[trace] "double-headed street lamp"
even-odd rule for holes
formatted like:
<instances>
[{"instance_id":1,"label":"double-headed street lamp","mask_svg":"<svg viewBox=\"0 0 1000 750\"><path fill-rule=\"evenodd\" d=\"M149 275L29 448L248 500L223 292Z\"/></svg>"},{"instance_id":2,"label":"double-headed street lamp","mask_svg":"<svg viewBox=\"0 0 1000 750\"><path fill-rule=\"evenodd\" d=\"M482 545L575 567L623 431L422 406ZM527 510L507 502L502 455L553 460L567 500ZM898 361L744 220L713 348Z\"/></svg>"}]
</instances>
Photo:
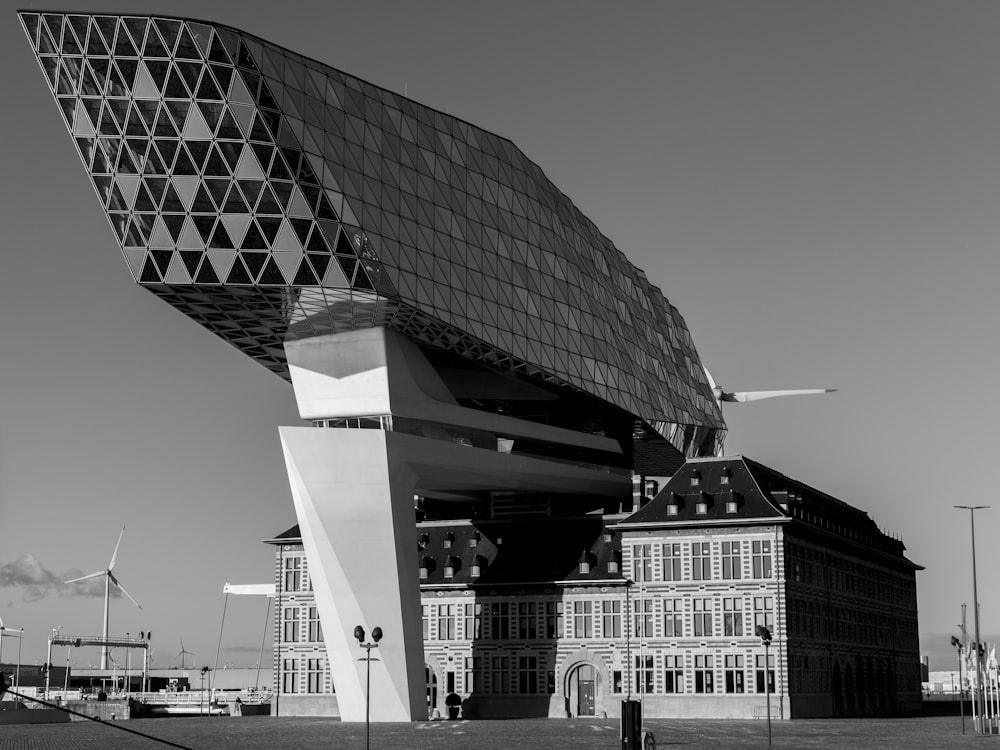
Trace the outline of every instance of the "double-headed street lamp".
<instances>
[{"instance_id":1,"label":"double-headed street lamp","mask_svg":"<svg viewBox=\"0 0 1000 750\"><path fill-rule=\"evenodd\" d=\"M372 649L378 648L378 642L382 639L383 635L382 629L378 626L374 627L371 634L372 638L372 642L365 642L365 630L360 624L354 628L354 636L358 641L360 647L366 649L366 655L358 661L366 661L366 750L369 750L370 744L370 667L371 661L379 661L373 658L371 654Z\"/></svg>"}]
</instances>

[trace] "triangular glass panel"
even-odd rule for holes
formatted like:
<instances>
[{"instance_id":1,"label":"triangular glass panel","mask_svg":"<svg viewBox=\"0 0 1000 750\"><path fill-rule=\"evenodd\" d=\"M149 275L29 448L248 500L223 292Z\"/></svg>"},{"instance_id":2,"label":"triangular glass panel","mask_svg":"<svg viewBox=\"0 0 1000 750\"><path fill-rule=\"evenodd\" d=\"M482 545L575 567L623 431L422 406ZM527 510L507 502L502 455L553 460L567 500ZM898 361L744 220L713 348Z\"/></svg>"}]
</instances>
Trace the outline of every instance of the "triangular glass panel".
<instances>
[{"instance_id":1,"label":"triangular glass panel","mask_svg":"<svg viewBox=\"0 0 1000 750\"><path fill-rule=\"evenodd\" d=\"M230 84L233 77L234 69L226 66L213 64L209 66L218 84L222 99L226 99Z\"/></svg>"},{"instance_id":2,"label":"triangular glass panel","mask_svg":"<svg viewBox=\"0 0 1000 750\"><path fill-rule=\"evenodd\" d=\"M151 199L145 186L140 184L134 206L134 211L147 212L153 212L156 210L156 206Z\"/></svg>"},{"instance_id":3,"label":"triangular glass panel","mask_svg":"<svg viewBox=\"0 0 1000 750\"><path fill-rule=\"evenodd\" d=\"M139 68L135 80L133 91L133 96L138 99L156 99L160 96L160 91L145 63L138 66ZM166 68L166 63L161 64Z\"/></svg>"},{"instance_id":4,"label":"triangular glass panel","mask_svg":"<svg viewBox=\"0 0 1000 750\"><path fill-rule=\"evenodd\" d=\"M142 222L133 217L129 222L129 226L127 232L125 244L131 246L145 246L147 241Z\"/></svg>"},{"instance_id":5,"label":"triangular glass panel","mask_svg":"<svg viewBox=\"0 0 1000 750\"><path fill-rule=\"evenodd\" d=\"M216 226L208 247L215 249L233 249L233 243L223 223L219 222Z\"/></svg>"},{"instance_id":6,"label":"triangular glass panel","mask_svg":"<svg viewBox=\"0 0 1000 750\"><path fill-rule=\"evenodd\" d=\"M355 252L353 244L348 238L346 231L341 231L338 236L335 248L335 252L339 255L350 256L355 256Z\"/></svg>"},{"instance_id":7,"label":"triangular glass panel","mask_svg":"<svg viewBox=\"0 0 1000 750\"><path fill-rule=\"evenodd\" d=\"M168 52L173 50L175 44L182 25L181 22L175 20L158 18L153 20L153 23L159 32L164 42L166 48Z\"/></svg>"},{"instance_id":8,"label":"triangular glass panel","mask_svg":"<svg viewBox=\"0 0 1000 750\"><path fill-rule=\"evenodd\" d=\"M254 180L240 179L238 182L244 196L250 206L255 206L264 186L263 180Z\"/></svg>"},{"instance_id":9,"label":"triangular glass panel","mask_svg":"<svg viewBox=\"0 0 1000 750\"><path fill-rule=\"evenodd\" d=\"M236 170L243 148L243 144L230 141L221 141L216 144L217 147L230 170Z\"/></svg>"},{"instance_id":10,"label":"triangular glass panel","mask_svg":"<svg viewBox=\"0 0 1000 750\"><path fill-rule=\"evenodd\" d=\"M213 62L231 65L232 62L220 36L216 33L209 49L208 59Z\"/></svg>"},{"instance_id":11,"label":"triangular glass panel","mask_svg":"<svg viewBox=\"0 0 1000 750\"><path fill-rule=\"evenodd\" d=\"M272 142L272 138L264 122L262 115L258 111L257 116L254 120L252 128L249 136L250 140L268 143Z\"/></svg>"},{"instance_id":12,"label":"triangular glass panel","mask_svg":"<svg viewBox=\"0 0 1000 750\"><path fill-rule=\"evenodd\" d=\"M258 283L264 285L283 285L288 284L276 263L273 257L268 260L263 272L262 271Z\"/></svg>"},{"instance_id":13,"label":"triangular glass panel","mask_svg":"<svg viewBox=\"0 0 1000 750\"><path fill-rule=\"evenodd\" d=\"M268 253L244 252L240 256L253 278L257 278L268 258Z\"/></svg>"},{"instance_id":14,"label":"triangular glass panel","mask_svg":"<svg viewBox=\"0 0 1000 750\"><path fill-rule=\"evenodd\" d=\"M316 274L317 278L322 279L326 273L327 267L332 259L332 256L328 254L315 254L309 253L308 257Z\"/></svg>"},{"instance_id":15,"label":"triangular glass panel","mask_svg":"<svg viewBox=\"0 0 1000 750\"><path fill-rule=\"evenodd\" d=\"M87 44L87 53L88 57L101 56L109 56L109 51L103 39L96 26L93 26Z\"/></svg>"},{"instance_id":16,"label":"triangular glass panel","mask_svg":"<svg viewBox=\"0 0 1000 750\"><path fill-rule=\"evenodd\" d=\"M74 136L80 136L87 137L95 135L95 131L86 108L82 100L77 103L75 117L72 131Z\"/></svg>"},{"instance_id":17,"label":"triangular glass panel","mask_svg":"<svg viewBox=\"0 0 1000 750\"><path fill-rule=\"evenodd\" d=\"M111 190L109 202L107 206L109 211L129 211L130 205L126 200L119 186L116 183Z\"/></svg>"},{"instance_id":18,"label":"triangular glass panel","mask_svg":"<svg viewBox=\"0 0 1000 750\"><path fill-rule=\"evenodd\" d=\"M255 103L253 98L249 91L242 75L238 75L234 77L228 99L232 103L236 103L248 105L252 105Z\"/></svg>"},{"instance_id":19,"label":"triangular glass panel","mask_svg":"<svg viewBox=\"0 0 1000 750\"><path fill-rule=\"evenodd\" d=\"M141 273L139 277L139 283L162 283L162 280L151 257L147 256Z\"/></svg>"},{"instance_id":20,"label":"triangular glass panel","mask_svg":"<svg viewBox=\"0 0 1000 750\"><path fill-rule=\"evenodd\" d=\"M204 255L204 253L200 251L180 251L179 254L187 272L193 278L195 277L198 266Z\"/></svg>"},{"instance_id":21,"label":"triangular glass panel","mask_svg":"<svg viewBox=\"0 0 1000 750\"><path fill-rule=\"evenodd\" d=\"M252 124L255 110L252 105L231 104L230 109L240 129L241 135L245 135L248 139L250 137Z\"/></svg>"},{"instance_id":22,"label":"triangular glass panel","mask_svg":"<svg viewBox=\"0 0 1000 750\"><path fill-rule=\"evenodd\" d=\"M179 130L183 129L186 120L188 111L191 105L191 101L183 100L177 101L171 100L165 102L166 109L168 110L175 126Z\"/></svg>"},{"instance_id":23,"label":"triangular glass panel","mask_svg":"<svg viewBox=\"0 0 1000 750\"><path fill-rule=\"evenodd\" d=\"M264 250L268 249L268 245L256 224L251 222L240 245L241 249L260 249Z\"/></svg>"},{"instance_id":24,"label":"triangular glass panel","mask_svg":"<svg viewBox=\"0 0 1000 750\"><path fill-rule=\"evenodd\" d=\"M319 207L316 214L317 218L334 221L338 221L339 217L332 207L331 204L326 195L321 195L319 199Z\"/></svg>"},{"instance_id":25,"label":"triangular glass panel","mask_svg":"<svg viewBox=\"0 0 1000 750\"><path fill-rule=\"evenodd\" d=\"M237 65L240 67L257 72L258 68L246 44L241 41L237 61Z\"/></svg>"},{"instance_id":26,"label":"triangular glass panel","mask_svg":"<svg viewBox=\"0 0 1000 750\"><path fill-rule=\"evenodd\" d=\"M199 233L200 237L207 245L212 235L212 231L216 222L216 216L207 216L199 215L197 216L192 216L192 220Z\"/></svg>"},{"instance_id":27,"label":"triangular glass panel","mask_svg":"<svg viewBox=\"0 0 1000 750\"><path fill-rule=\"evenodd\" d=\"M219 278L216 274L212 263L208 262L203 262L198 272L196 279L196 284L220 284Z\"/></svg>"},{"instance_id":28,"label":"triangular glass panel","mask_svg":"<svg viewBox=\"0 0 1000 750\"><path fill-rule=\"evenodd\" d=\"M225 111L217 129L216 134L217 138L221 139L236 140L243 140L243 135L233 116L229 111Z\"/></svg>"},{"instance_id":29,"label":"triangular glass panel","mask_svg":"<svg viewBox=\"0 0 1000 750\"><path fill-rule=\"evenodd\" d=\"M186 216L177 214L166 214L161 217L175 243L178 242L185 223Z\"/></svg>"},{"instance_id":30,"label":"triangular glass panel","mask_svg":"<svg viewBox=\"0 0 1000 750\"><path fill-rule=\"evenodd\" d=\"M169 56L167 51L154 27L150 26L143 51L143 56L147 58L165 58Z\"/></svg>"},{"instance_id":31,"label":"triangular glass panel","mask_svg":"<svg viewBox=\"0 0 1000 750\"><path fill-rule=\"evenodd\" d=\"M290 283L295 276L296 272L304 258L301 253L287 252L276 252L272 254L272 258L280 271L286 283Z\"/></svg>"},{"instance_id":32,"label":"triangular glass panel","mask_svg":"<svg viewBox=\"0 0 1000 750\"><path fill-rule=\"evenodd\" d=\"M150 131L153 129L159 105L158 101L150 101L138 101L134 103L133 108L138 111L147 130Z\"/></svg>"},{"instance_id":33,"label":"triangular glass panel","mask_svg":"<svg viewBox=\"0 0 1000 750\"><path fill-rule=\"evenodd\" d=\"M357 261L349 258L337 257L338 263L330 263L325 274L323 282L323 287L346 288L350 288L350 284L348 280L353 275L355 266Z\"/></svg>"},{"instance_id":34,"label":"triangular glass panel","mask_svg":"<svg viewBox=\"0 0 1000 750\"><path fill-rule=\"evenodd\" d=\"M128 57L139 57L138 53L128 34L124 32L124 25L120 23L114 53L115 58Z\"/></svg>"},{"instance_id":35,"label":"triangular glass panel","mask_svg":"<svg viewBox=\"0 0 1000 750\"><path fill-rule=\"evenodd\" d=\"M102 205L106 206L114 184L113 179L109 176L94 176L93 181L96 189L101 199Z\"/></svg>"},{"instance_id":36,"label":"triangular glass panel","mask_svg":"<svg viewBox=\"0 0 1000 750\"><path fill-rule=\"evenodd\" d=\"M143 265L146 258L146 250L143 248L126 248L123 252L131 273L137 282L141 276Z\"/></svg>"},{"instance_id":37,"label":"triangular glass panel","mask_svg":"<svg viewBox=\"0 0 1000 750\"><path fill-rule=\"evenodd\" d=\"M210 213L214 214L217 210L216 206L212 203L204 184L199 185L199 186L190 210L193 212L204 213Z\"/></svg>"},{"instance_id":38,"label":"triangular glass panel","mask_svg":"<svg viewBox=\"0 0 1000 750\"><path fill-rule=\"evenodd\" d=\"M205 24L189 21L188 26L203 56L208 54L210 40L212 33L212 28Z\"/></svg>"},{"instance_id":39,"label":"triangular glass panel","mask_svg":"<svg viewBox=\"0 0 1000 750\"><path fill-rule=\"evenodd\" d=\"M272 243L272 249L278 251L297 251L301 252L303 248L296 235L296 232L286 220L282 225L277 237Z\"/></svg>"},{"instance_id":40,"label":"triangular glass panel","mask_svg":"<svg viewBox=\"0 0 1000 750\"><path fill-rule=\"evenodd\" d=\"M110 66L107 89L109 96L125 98L131 94L131 87L127 86L117 65ZM126 62L123 60L120 62Z\"/></svg>"},{"instance_id":41,"label":"triangular glass panel","mask_svg":"<svg viewBox=\"0 0 1000 750\"><path fill-rule=\"evenodd\" d=\"M191 107L188 111L187 116L187 120L184 125L183 134L184 139L205 140L211 139L212 132L206 123L199 107Z\"/></svg>"},{"instance_id":42,"label":"triangular glass panel","mask_svg":"<svg viewBox=\"0 0 1000 750\"><path fill-rule=\"evenodd\" d=\"M174 252L164 277L164 282L170 284L191 284L191 278L179 253Z\"/></svg>"},{"instance_id":43,"label":"triangular glass panel","mask_svg":"<svg viewBox=\"0 0 1000 750\"><path fill-rule=\"evenodd\" d=\"M164 164L168 169L173 164L179 145L178 141L171 139L154 139L155 144ZM160 119L168 119L165 114L161 111Z\"/></svg>"},{"instance_id":44,"label":"triangular glass panel","mask_svg":"<svg viewBox=\"0 0 1000 750\"><path fill-rule=\"evenodd\" d=\"M323 238L323 231L314 230L310 236L306 249L311 252L330 252Z\"/></svg>"},{"instance_id":45,"label":"triangular glass panel","mask_svg":"<svg viewBox=\"0 0 1000 750\"><path fill-rule=\"evenodd\" d=\"M76 95L76 89L71 76L67 69L65 59L63 64L60 68L56 89L56 93L60 95ZM74 108L70 108L71 115ZM71 103L75 105L76 102Z\"/></svg>"},{"instance_id":46,"label":"triangular glass panel","mask_svg":"<svg viewBox=\"0 0 1000 750\"><path fill-rule=\"evenodd\" d=\"M204 118L206 124L210 132L214 133L218 125L224 110L224 105L212 102L198 102L198 106Z\"/></svg>"},{"instance_id":47,"label":"triangular glass panel","mask_svg":"<svg viewBox=\"0 0 1000 750\"><path fill-rule=\"evenodd\" d=\"M121 174L140 174L131 156L130 149L126 148L121 148L117 170Z\"/></svg>"},{"instance_id":48,"label":"triangular glass panel","mask_svg":"<svg viewBox=\"0 0 1000 750\"><path fill-rule=\"evenodd\" d=\"M261 107L273 110L281 110L281 108L271 93L265 81L261 83L261 89L259 93L258 102Z\"/></svg>"},{"instance_id":49,"label":"triangular glass panel","mask_svg":"<svg viewBox=\"0 0 1000 750\"><path fill-rule=\"evenodd\" d=\"M283 209L287 209L293 188L293 183L278 181L270 183L277 199Z\"/></svg>"},{"instance_id":50,"label":"triangular glass panel","mask_svg":"<svg viewBox=\"0 0 1000 750\"><path fill-rule=\"evenodd\" d=\"M211 148L211 141L203 140L197 141L188 141L186 144L189 151L195 164L199 169L203 169Z\"/></svg>"},{"instance_id":51,"label":"triangular glass panel","mask_svg":"<svg viewBox=\"0 0 1000 750\"><path fill-rule=\"evenodd\" d=\"M173 167L173 173L176 175L197 175L198 171L187 152L185 148L179 148L176 160Z\"/></svg>"},{"instance_id":52,"label":"triangular glass panel","mask_svg":"<svg viewBox=\"0 0 1000 750\"><path fill-rule=\"evenodd\" d=\"M175 56L182 59L197 60L201 60L201 55L190 34L187 28L182 28L179 37L175 51Z\"/></svg>"},{"instance_id":53,"label":"triangular glass panel","mask_svg":"<svg viewBox=\"0 0 1000 750\"><path fill-rule=\"evenodd\" d=\"M204 100L221 101L223 98L211 75L203 75L202 79L196 94L196 99Z\"/></svg>"},{"instance_id":54,"label":"triangular glass panel","mask_svg":"<svg viewBox=\"0 0 1000 750\"><path fill-rule=\"evenodd\" d=\"M278 232L284 222L280 219L264 217L258 217L257 222L268 244L273 244L276 238Z\"/></svg>"},{"instance_id":55,"label":"triangular glass panel","mask_svg":"<svg viewBox=\"0 0 1000 750\"><path fill-rule=\"evenodd\" d=\"M319 282L308 262L303 258L300 263L297 271L291 283L295 286L318 286Z\"/></svg>"},{"instance_id":56,"label":"triangular glass panel","mask_svg":"<svg viewBox=\"0 0 1000 750\"><path fill-rule=\"evenodd\" d=\"M209 251L207 254L211 266L219 278L226 278L229 274L237 255L236 251ZM203 269L210 264L205 263L202 267Z\"/></svg>"},{"instance_id":57,"label":"triangular glass panel","mask_svg":"<svg viewBox=\"0 0 1000 750\"><path fill-rule=\"evenodd\" d=\"M233 188L230 192L228 197L222 210L227 213L237 213L250 214L249 208L237 189L234 184Z\"/></svg>"},{"instance_id":58,"label":"triangular glass panel","mask_svg":"<svg viewBox=\"0 0 1000 750\"><path fill-rule=\"evenodd\" d=\"M64 30L62 42L62 55L83 55L82 50L74 32L67 19Z\"/></svg>"},{"instance_id":59,"label":"triangular glass panel","mask_svg":"<svg viewBox=\"0 0 1000 750\"><path fill-rule=\"evenodd\" d=\"M205 66L199 63L177 61L176 67L180 74L189 91L193 92L197 90L198 82L203 70Z\"/></svg>"},{"instance_id":60,"label":"triangular glass panel","mask_svg":"<svg viewBox=\"0 0 1000 750\"><path fill-rule=\"evenodd\" d=\"M227 179L206 179L205 184L215 204L220 207L224 204L225 198L230 186L231 181Z\"/></svg>"},{"instance_id":61,"label":"triangular glass panel","mask_svg":"<svg viewBox=\"0 0 1000 750\"><path fill-rule=\"evenodd\" d=\"M248 226L251 220L249 215L245 214L222 214L221 220L234 246L240 248L246 248L244 235L248 233Z\"/></svg>"},{"instance_id":62,"label":"triangular glass panel","mask_svg":"<svg viewBox=\"0 0 1000 750\"><path fill-rule=\"evenodd\" d=\"M205 164L204 173L207 176L230 176L230 171L219 151L217 144L212 148L209 156Z\"/></svg>"},{"instance_id":63,"label":"triangular glass panel","mask_svg":"<svg viewBox=\"0 0 1000 750\"><path fill-rule=\"evenodd\" d=\"M264 178L264 174L252 149L248 146L244 146L238 163L235 170L235 176L239 179L250 179L261 180Z\"/></svg>"},{"instance_id":64,"label":"triangular glass panel","mask_svg":"<svg viewBox=\"0 0 1000 750\"><path fill-rule=\"evenodd\" d=\"M59 58L55 57L40 57L42 63L45 76L50 88L55 91L57 85L59 65Z\"/></svg>"},{"instance_id":65,"label":"triangular glass panel","mask_svg":"<svg viewBox=\"0 0 1000 750\"><path fill-rule=\"evenodd\" d=\"M141 49L144 44L145 34L149 19L136 17L126 17L123 20L137 49Z\"/></svg>"},{"instance_id":66,"label":"triangular glass panel","mask_svg":"<svg viewBox=\"0 0 1000 750\"><path fill-rule=\"evenodd\" d=\"M257 206L257 213L264 214L275 214L280 215L282 211L276 200L272 191L265 185L262 191L260 200Z\"/></svg>"},{"instance_id":67,"label":"triangular glass panel","mask_svg":"<svg viewBox=\"0 0 1000 750\"><path fill-rule=\"evenodd\" d=\"M251 147L260 165L264 172L268 172L275 149L272 145L253 143Z\"/></svg>"},{"instance_id":68,"label":"triangular glass panel","mask_svg":"<svg viewBox=\"0 0 1000 750\"><path fill-rule=\"evenodd\" d=\"M50 32L45 24L41 24L38 50L41 55L58 54L58 49L52 38Z\"/></svg>"},{"instance_id":69,"label":"triangular glass panel","mask_svg":"<svg viewBox=\"0 0 1000 750\"><path fill-rule=\"evenodd\" d=\"M291 198L287 207L287 214L290 216L308 218L312 218L312 212L301 192L296 186L292 192Z\"/></svg>"},{"instance_id":70,"label":"triangular glass panel","mask_svg":"<svg viewBox=\"0 0 1000 750\"><path fill-rule=\"evenodd\" d=\"M186 88L178 71L175 66L171 66L170 71L164 89L164 96L167 98L188 98L190 95Z\"/></svg>"},{"instance_id":71,"label":"triangular glass panel","mask_svg":"<svg viewBox=\"0 0 1000 750\"><path fill-rule=\"evenodd\" d=\"M181 201L175 189L173 184L168 184L165 193L162 205L161 210L165 212L172 212L177 213L185 211L185 206Z\"/></svg>"},{"instance_id":72,"label":"triangular glass panel","mask_svg":"<svg viewBox=\"0 0 1000 750\"><path fill-rule=\"evenodd\" d=\"M134 105L127 120L125 135L132 136L144 137L148 135L147 129Z\"/></svg>"}]
</instances>

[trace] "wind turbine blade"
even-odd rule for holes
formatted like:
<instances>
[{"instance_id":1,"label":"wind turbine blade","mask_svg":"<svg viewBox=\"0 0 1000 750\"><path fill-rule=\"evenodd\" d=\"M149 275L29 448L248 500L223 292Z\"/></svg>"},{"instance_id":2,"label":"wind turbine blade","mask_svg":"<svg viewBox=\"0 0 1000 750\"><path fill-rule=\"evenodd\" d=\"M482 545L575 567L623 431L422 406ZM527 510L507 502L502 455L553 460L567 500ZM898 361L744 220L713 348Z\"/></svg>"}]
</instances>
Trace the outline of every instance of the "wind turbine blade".
<instances>
[{"instance_id":1,"label":"wind turbine blade","mask_svg":"<svg viewBox=\"0 0 1000 750\"><path fill-rule=\"evenodd\" d=\"M141 605L133 598L114 576L114 575L109 572L108 574L110 579L119 590L140 609L142 609Z\"/></svg>"},{"instance_id":2,"label":"wind turbine blade","mask_svg":"<svg viewBox=\"0 0 1000 750\"><path fill-rule=\"evenodd\" d=\"M95 578L106 575L107 571L103 570L97 572L80 577L69 580L64 582L64 584L69 584Z\"/></svg>"},{"instance_id":3,"label":"wind turbine blade","mask_svg":"<svg viewBox=\"0 0 1000 750\"><path fill-rule=\"evenodd\" d=\"M125 529L124 525L121 532L115 547L108 569L109 571L113 570L115 564L118 551Z\"/></svg>"},{"instance_id":4,"label":"wind turbine blade","mask_svg":"<svg viewBox=\"0 0 1000 750\"><path fill-rule=\"evenodd\" d=\"M742 403L770 398L799 395L815 395L834 392L838 389L795 389L791 390L760 391L748 392L724 393L722 399L723 401L732 402L738 402Z\"/></svg>"},{"instance_id":5,"label":"wind turbine blade","mask_svg":"<svg viewBox=\"0 0 1000 750\"><path fill-rule=\"evenodd\" d=\"M712 391L715 392L717 386L708 368L703 365L703 369L707 378L708 383Z\"/></svg>"}]
</instances>

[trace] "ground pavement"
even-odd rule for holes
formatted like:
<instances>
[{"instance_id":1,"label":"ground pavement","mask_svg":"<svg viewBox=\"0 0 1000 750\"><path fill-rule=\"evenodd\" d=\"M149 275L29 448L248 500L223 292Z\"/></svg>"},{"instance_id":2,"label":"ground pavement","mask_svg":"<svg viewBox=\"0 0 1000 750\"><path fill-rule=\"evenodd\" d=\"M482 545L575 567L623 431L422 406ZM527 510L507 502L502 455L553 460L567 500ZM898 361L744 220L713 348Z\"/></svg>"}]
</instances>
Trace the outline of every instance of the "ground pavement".
<instances>
[{"instance_id":1,"label":"ground pavement","mask_svg":"<svg viewBox=\"0 0 1000 750\"><path fill-rule=\"evenodd\" d=\"M535 719L500 721L440 721L409 724L371 724L371 750L446 750L450 748L484 750L617 750L620 746L618 721L598 719ZM325 718L207 717L130 720L124 726L196 750L349 750L365 748L365 725L347 724ZM925 717L896 719L808 720L773 722L773 748L804 750L871 748L875 750L935 750L1000 744L1000 737L962 736L959 717ZM119 731L113 727L88 721L49 725L0 726L0 750L164 750L166 745ZM645 721L645 729L653 733L658 747L682 750L718 750L768 748L766 721L677 720L655 719Z\"/></svg>"}]
</instances>

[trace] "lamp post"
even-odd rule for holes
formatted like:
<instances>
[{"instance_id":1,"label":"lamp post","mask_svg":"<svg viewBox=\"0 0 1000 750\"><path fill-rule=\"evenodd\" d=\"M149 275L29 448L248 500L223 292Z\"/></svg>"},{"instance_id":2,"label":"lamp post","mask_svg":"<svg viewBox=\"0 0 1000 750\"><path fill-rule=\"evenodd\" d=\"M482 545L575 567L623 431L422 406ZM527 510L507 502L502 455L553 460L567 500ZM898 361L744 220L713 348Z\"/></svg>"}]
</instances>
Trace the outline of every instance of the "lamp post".
<instances>
[{"instance_id":1,"label":"lamp post","mask_svg":"<svg viewBox=\"0 0 1000 750\"><path fill-rule=\"evenodd\" d=\"M768 629L763 625L756 626L755 634L760 638L765 650L764 675L764 682L766 701L768 736L768 746L772 747L771 714L770 706L769 673L769 647L772 641L772 636Z\"/></svg>"},{"instance_id":2,"label":"lamp post","mask_svg":"<svg viewBox=\"0 0 1000 750\"><path fill-rule=\"evenodd\" d=\"M951 645L956 649L958 661L959 691L960 710L962 722L962 735L966 733L965 725L964 706L964 692L961 677L961 665L963 646L962 641L953 635L951 638Z\"/></svg>"},{"instance_id":3,"label":"lamp post","mask_svg":"<svg viewBox=\"0 0 1000 750\"><path fill-rule=\"evenodd\" d=\"M974 516L976 510L989 508L991 506L954 506L955 508L969 510L970 514L973 590L974 621L976 652L976 674L978 691L974 695L976 702L978 718L977 726L979 733L984 734L986 730L985 725L985 705L983 685L982 651L980 637L980 628L977 582Z\"/></svg>"},{"instance_id":4,"label":"lamp post","mask_svg":"<svg viewBox=\"0 0 1000 750\"><path fill-rule=\"evenodd\" d=\"M200 699L200 710L199 715L204 716L204 684L206 675L209 670L208 666L203 666L200 671L201 682ZM209 715L211 715L211 704L209 707Z\"/></svg>"},{"instance_id":5,"label":"lamp post","mask_svg":"<svg viewBox=\"0 0 1000 750\"><path fill-rule=\"evenodd\" d=\"M360 647L366 650L365 656L358 661L366 661L366 750L370 749L370 665L373 658L371 654L371 650L379 647L378 642L382 639L383 635L382 629L378 626L374 627L371 634L372 638L372 642L365 642L365 630L360 624L354 628L354 636L358 641Z\"/></svg>"}]
</instances>

